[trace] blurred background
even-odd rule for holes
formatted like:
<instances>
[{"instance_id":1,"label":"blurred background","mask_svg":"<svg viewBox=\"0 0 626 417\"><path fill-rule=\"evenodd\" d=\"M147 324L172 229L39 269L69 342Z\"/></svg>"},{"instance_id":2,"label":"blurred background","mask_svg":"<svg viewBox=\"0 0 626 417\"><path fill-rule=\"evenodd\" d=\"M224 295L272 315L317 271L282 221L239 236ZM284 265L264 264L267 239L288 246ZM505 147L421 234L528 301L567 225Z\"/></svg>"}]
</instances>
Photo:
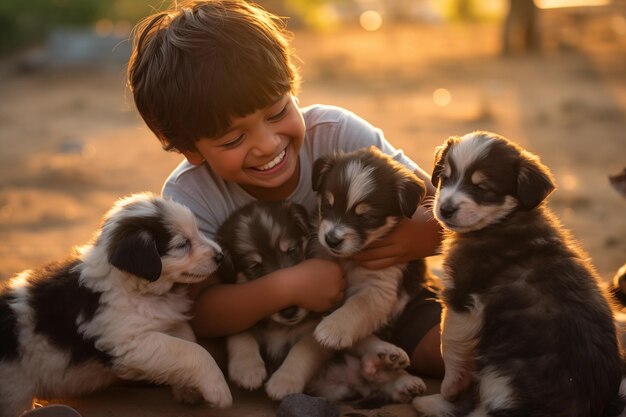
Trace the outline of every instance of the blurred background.
<instances>
[{"instance_id":1,"label":"blurred background","mask_svg":"<svg viewBox=\"0 0 626 417\"><path fill-rule=\"evenodd\" d=\"M550 205L592 258L602 276L608 280L626 259L626 200L609 184L608 175L620 173L626 166L626 0L336 0L270 0L258 2L271 11L286 17L303 77L300 105L323 103L346 107L385 131L386 137L429 172L434 149L449 136L480 129L495 131L514 140L538 155L554 172L559 188L550 198ZM130 0L2 0L0 8L0 278L65 256L74 245L88 242L102 215L118 197L132 192L151 191L158 193L167 174L182 160L179 154L164 152L137 115L125 85L125 66L130 53L129 32L139 19L170 4L166 2Z\"/></svg>"}]
</instances>

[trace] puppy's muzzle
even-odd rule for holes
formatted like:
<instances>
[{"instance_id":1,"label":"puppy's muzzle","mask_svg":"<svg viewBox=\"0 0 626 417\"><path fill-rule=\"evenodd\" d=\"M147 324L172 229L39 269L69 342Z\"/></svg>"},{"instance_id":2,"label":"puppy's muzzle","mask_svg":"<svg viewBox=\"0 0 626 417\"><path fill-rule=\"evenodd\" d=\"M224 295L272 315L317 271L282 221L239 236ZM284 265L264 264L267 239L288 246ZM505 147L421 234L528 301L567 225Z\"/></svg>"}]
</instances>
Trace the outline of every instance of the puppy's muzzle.
<instances>
[{"instance_id":1,"label":"puppy's muzzle","mask_svg":"<svg viewBox=\"0 0 626 417\"><path fill-rule=\"evenodd\" d=\"M224 258L224 254L221 252L216 252L216 253L213 258L213 259L217 266L218 265L222 262Z\"/></svg>"},{"instance_id":2,"label":"puppy's muzzle","mask_svg":"<svg viewBox=\"0 0 626 417\"><path fill-rule=\"evenodd\" d=\"M439 208L439 212L442 218L447 219L451 219L458 210L458 207L453 204L449 202L444 202Z\"/></svg>"},{"instance_id":3,"label":"puppy's muzzle","mask_svg":"<svg viewBox=\"0 0 626 417\"><path fill-rule=\"evenodd\" d=\"M326 243L330 248L335 249L341 245L343 243L344 239L338 236L337 235L337 234L333 232L328 232L324 237Z\"/></svg>"}]
</instances>

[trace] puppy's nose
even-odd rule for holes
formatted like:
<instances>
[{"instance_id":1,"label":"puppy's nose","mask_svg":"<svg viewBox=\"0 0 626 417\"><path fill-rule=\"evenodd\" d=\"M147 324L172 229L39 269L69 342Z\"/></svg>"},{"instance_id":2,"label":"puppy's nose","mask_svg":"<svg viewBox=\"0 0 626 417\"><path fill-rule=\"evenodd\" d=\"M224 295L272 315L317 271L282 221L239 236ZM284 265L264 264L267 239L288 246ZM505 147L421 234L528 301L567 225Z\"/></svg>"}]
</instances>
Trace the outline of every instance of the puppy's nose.
<instances>
[{"instance_id":1,"label":"puppy's nose","mask_svg":"<svg viewBox=\"0 0 626 417\"><path fill-rule=\"evenodd\" d=\"M445 203L440 206L439 211L442 217L446 219L450 219L458 210L458 209L459 208L452 204L448 203Z\"/></svg>"},{"instance_id":2,"label":"puppy's nose","mask_svg":"<svg viewBox=\"0 0 626 417\"><path fill-rule=\"evenodd\" d=\"M298 311L298 307L296 306L290 306L280 311L280 316L286 319L290 319L294 317Z\"/></svg>"},{"instance_id":3,"label":"puppy's nose","mask_svg":"<svg viewBox=\"0 0 626 417\"><path fill-rule=\"evenodd\" d=\"M224 257L223 253L221 252L217 252L214 257L214 262L215 260L216 264L220 264Z\"/></svg>"},{"instance_id":4,"label":"puppy's nose","mask_svg":"<svg viewBox=\"0 0 626 417\"><path fill-rule=\"evenodd\" d=\"M326 234L325 237L325 241L328 245L328 246L332 248L336 248L338 246L343 242L343 239L336 236L337 235L330 233L332 234Z\"/></svg>"}]
</instances>

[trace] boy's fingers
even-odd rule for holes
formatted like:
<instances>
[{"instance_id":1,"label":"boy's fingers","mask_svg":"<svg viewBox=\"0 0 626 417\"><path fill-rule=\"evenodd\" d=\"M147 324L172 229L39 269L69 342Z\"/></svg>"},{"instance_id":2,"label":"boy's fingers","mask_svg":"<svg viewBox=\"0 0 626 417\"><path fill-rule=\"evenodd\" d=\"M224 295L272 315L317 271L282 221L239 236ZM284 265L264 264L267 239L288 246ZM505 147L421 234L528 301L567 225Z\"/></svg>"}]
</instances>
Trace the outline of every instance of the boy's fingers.
<instances>
[{"instance_id":1,"label":"boy's fingers","mask_svg":"<svg viewBox=\"0 0 626 417\"><path fill-rule=\"evenodd\" d=\"M353 257L356 261L361 262L385 258L393 257L397 255L398 249L391 245L386 245L384 246L376 247L370 246L366 249L354 255Z\"/></svg>"},{"instance_id":2,"label":"boy's fingers","mask_svg":"<svg viewBox=\"0 0 626 417\"><path fill-rule=\"evenodd\" d=\"M368 269L377 270L395 265L399 262L396 257L388 257L386 258L381 258L372 260L368 260L359 262L360 265Z\"/></svg>"}]
</instances>

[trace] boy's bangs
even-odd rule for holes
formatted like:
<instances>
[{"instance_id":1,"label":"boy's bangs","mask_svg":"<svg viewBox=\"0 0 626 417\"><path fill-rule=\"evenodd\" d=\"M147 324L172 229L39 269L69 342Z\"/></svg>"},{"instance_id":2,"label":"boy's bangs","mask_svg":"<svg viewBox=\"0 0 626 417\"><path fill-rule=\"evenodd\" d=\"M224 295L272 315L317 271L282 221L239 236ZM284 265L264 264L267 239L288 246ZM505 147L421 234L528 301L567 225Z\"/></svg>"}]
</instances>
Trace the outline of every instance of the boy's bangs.
<instances>
[{"instance_id":1,"label":"boy's bangs","mask_svg":"<svg viewBox=\"0 0 626 417\"><path fill-rule=\"evenodd\" d=\"M213 117L206 119L203 128L202 136L210 138L219 137L230 127L232 117L242 117L275 103L278 99L292 90L291 73L286 69L282 71L276 71L276 66L262 66L258 68L230 68L226 65L222 68L224 72L222 80L217 80L208 84L215 86L214 90L205 96L208 102L206 108L213 109L209 112Z\"/></svg>"}]
</instances>

